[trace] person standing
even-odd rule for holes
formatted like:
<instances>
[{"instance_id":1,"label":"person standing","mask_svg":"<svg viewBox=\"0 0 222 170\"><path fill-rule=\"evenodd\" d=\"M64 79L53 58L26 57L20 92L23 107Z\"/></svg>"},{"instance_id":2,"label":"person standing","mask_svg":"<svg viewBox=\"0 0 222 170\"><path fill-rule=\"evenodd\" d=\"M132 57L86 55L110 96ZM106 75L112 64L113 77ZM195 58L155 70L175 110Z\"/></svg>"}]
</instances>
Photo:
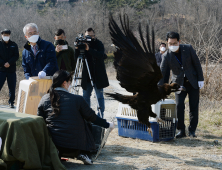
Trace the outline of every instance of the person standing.
<instances>
[{"instance_id":1,"label":"person standing","mask_svg":"<svg viewBox=\"0 0 222 170\"><path fill-rule=\"evenodd\" d=\"M196 137L195 133L198 123L199 96L199 91L204 85L204 80L202 68L198 57L195 51L191 45L187 44L180 44L180 37L178 33L174 32L167 32L167 41L169 48L169 50L163 54L163 59L160 67L164 78L168 66L172 71L172 82L178 83L180 85L185 87L186 91L177 92L175 95L176 99L177 114L178 120L177 128L179 131L175 138L179 138L186 137L184 120L184 116L185 106L184 102L188 93L189 98L190 116L190 124L188 128L190 138L191 137ZM163 78L159 84L163 84Z\"/></svg>"},{"instance_id":2,"label":"person standing","mask_svg":"<svg viewBox=\"0 0 222 170\"><path fill-rule=\"evenodd\" d=\"M102 42L96 38L95 33L95 32L92 28L88 28L85 32L85 36L89 36L92 38L91 42L88 43L90 44L86 44L86 55L85 53L88 62L90 73L93 80L93 82L95 86L95 91L98 98L99 103L101 110L101 116L98 112L98 114L102 119L105 108L105 103L103 93L103 88L109 86L109 83L104 62L104 60L107 56L104 53L104 46ZM85 62L83 65L82 78L82 80L81 85L83 89L83 98L85 99L89 106L90 106L90 98L93 88L90 81L87 68ZM79 50L77 49L76 48L75 57L77 59L79 55Z\"/></svg>"},{"instance_id":3,"label":"person standing","mask_svg":"<svg viewBox=\"0 0 222 170\"><path fill-rule=\"evenodd\" d=\"M167 48L166 50L166 44L165 43L161 43L159 49L160 51L159 52L155 54L156 61L158 66L160 67L162 60L162 55L166 52ZM170 74L170 70L168 67L166 74L164 78L164 83L168 83L169 81Z\"/></svg>"},{"instance_id":4,"label":"person standing","mask_svg":"<svg viewBox=\"0 0 222 170\"><path fill-rule=\"evenodd\" d=\"M9 98L8 102L10 107L13 108L14 108L15 93L16 85L16 61L18 60L19 56L19 52L18 47L16 43L10 40L11 31L7 29L5 29L1 31L2 41L0 41L0 92L7 78L7 82L9 90Z\"/></svg>"},{"instance_id":5,"label":"person standing","mask_svg":"<svg viewBox=\"0 0 222 170\"><path fill-rule=\"evenodd\" d=\"M59 70L57 62L55 49L52 43L44 40L39 37L38 26L34 23L28 23L23 29L23 31L25 35L25 38L28 40L25 45L22 54L22 65L24 70L24 74L26 79L29 79L29 77L38 76L40 80L41 79L45 78L47 76L53 76L54 73Z\"/></svg>"},{"instance_id":6,"label":"person standing","mask_svg":"<svg viewBox=\"0 0 222 170\"><path fill-rule=\"evenodd\" d=\"M68 46L68 42L66 40L66 36L64 30L60 29L58 29L55 33L55 42L54 42L56 54L58 65L59 69L61 70L65 70L69 72L71 72L75 70L76 64L74 57L74 49L73 51L72 47Z\"/></svg>"},{"instance_id":7,"label":"person standing","mask_svg":"<svg viewBox=\"0 0 222 170\"><path fill-rule=\"evenodd\" d=\"M166 44L165 43L161 43L159 49L160 51L159 52L155 54L156 61L158 66L160 67L160 65L162 61L162 55L166 52L167 48L166 50Z\"/></svg>"}]
</instances>

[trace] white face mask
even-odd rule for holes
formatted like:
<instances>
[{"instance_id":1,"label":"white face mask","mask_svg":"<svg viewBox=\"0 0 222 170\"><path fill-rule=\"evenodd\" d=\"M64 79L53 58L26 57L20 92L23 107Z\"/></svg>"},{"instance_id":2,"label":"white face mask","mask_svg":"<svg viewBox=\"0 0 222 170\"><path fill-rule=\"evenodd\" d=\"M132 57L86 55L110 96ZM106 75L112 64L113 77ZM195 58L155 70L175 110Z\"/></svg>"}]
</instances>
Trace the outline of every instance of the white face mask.
<instances>
[{"instance_id":1,"label":"white face mask","mask_svg":"<svg viewBox=\"0 0 222 170\"><path fill-rule=\"evenodd\" d=\"M28 37L28 41L32 43L36 43L38 40L39 39L39 35L32 35L29 39Z\"/></svg>"},{"instance_id":2,"label":"white face mask","mask_svg":"<svg viewBox=\"0 0 222 170\"><path fill-rule=\"evenodd\" d=\"M160 49L162 52L166 51L166 48L165 47L161 47Z\"/></svg>"},{"instance_id":3,"label":"white face mask","mask_svg":"<svg viewBox=\"0 0 222 170\"><path fill-rule=\"evenodd\" d=\"M10 37L8 36L4 36L2 37L5 42L9 41Z\"/></svg>"},{"instance_id":4,"label":"white face mask","mask_svg":"<svg viewBox=\"0 0 222 170\"><path fill-rule=\"evenodd\" d=\"M169 48L172 52L176 52L179 48L179 46L169 46Z\"/></svg>"},{"instance_id":5,"label":"white face mask","mask_svg":"<svg viewBox=\"0 0 222 170\"><path fill-rule=\"evenodd\" d=\"M71 92L72 86L70 85L69 84L68 91Z\"/></svg>"}]
</instances>

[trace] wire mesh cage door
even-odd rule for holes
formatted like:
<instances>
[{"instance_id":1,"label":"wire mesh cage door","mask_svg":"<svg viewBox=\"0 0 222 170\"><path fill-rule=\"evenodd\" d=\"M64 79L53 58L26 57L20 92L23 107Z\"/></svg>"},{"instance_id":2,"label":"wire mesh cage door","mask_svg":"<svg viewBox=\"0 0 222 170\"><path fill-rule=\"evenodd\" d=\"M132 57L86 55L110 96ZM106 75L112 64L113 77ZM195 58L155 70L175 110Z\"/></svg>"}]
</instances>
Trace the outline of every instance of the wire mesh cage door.
<instances>
[{"instance_id":1,"label":"wire mesh cage door","mask_svg":"<svg viewBox=\"0 0 222 170\"><path fill-rule=\"evenodd\" d=\"M170 138L174 138L175 134L177 119L176 108L176 104L161 104L160 109L160 118L165 122L160 124L159 125L159 139L162 140Z\"/></svg>"}]
</instances>

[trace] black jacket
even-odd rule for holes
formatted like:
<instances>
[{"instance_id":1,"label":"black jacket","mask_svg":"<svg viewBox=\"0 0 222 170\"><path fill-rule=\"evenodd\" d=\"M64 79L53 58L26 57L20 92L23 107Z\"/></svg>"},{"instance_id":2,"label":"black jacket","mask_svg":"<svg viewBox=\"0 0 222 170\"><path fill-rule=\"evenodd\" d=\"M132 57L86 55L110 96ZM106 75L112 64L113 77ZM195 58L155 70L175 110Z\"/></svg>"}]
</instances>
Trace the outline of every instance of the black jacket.
<instances>
[{"instance_id":1,"label":"black jacket","mask_svg":"<svg viewBox=\"0 0 222 170\"><path fill-rule=\"evenodd\" d=\"M86 51L86 56L90 69L91 74L93 77L93 81L98 89L101 89L106 87L109 86L108 78L106 72L105 64L104 63L104 59L108 58L107 57L104 53L104 46L100 40L96 39L94 45L88 47L90 47L88 51ZM82 81L81 85L84 90L88 89L87 88L87 82L89 82L89 77L86 65L84 62L83 66L82 77ZM75 53L75 58L77 61L77 59L79 55L79 50L76 50Z\"/></svg>"},{"instance_id":2,"label":"black jacket","mask_svg":"<svg viewBox=\"0 0 222 170\"><path fill-rule=\"evenodd\" d=\"M60 105L60 113L57 117L53 114L52 116L52 110L51 105L50 98L49 94L44 95L41 100L38 107L38 111L37 116L41 116L45 119L53 141L55 145L65 148L77 149L87 151L93 151L96 149L93 137L91 132L86 122L87 121L93 122L94 124L108 128L109 126L105 119L99 118L95 113L88 105L82 96L75 95L65 91L60 90L56 90L60 97L59 103Z\"/></svg>"},{"instance_id":3,"label":"black jacket","mask_svg":"<svg viewBox=\"0 0 222 170\"><path fill-rule=\"evenodd\" d=\"M15 72L16 70L16 61L17 61L19 57L19 53L17 44L14 42L10 40L9 39L9 43L7 45L3 40L1 41L0 42L0 72ZM8 62L10 65L10 67L6 68L4 66L5 62L6 63Z\"/></svg>"},{"instance_id":4,"label":"black jacket","mask_svg":"<svg viewBox=\"0 0 222 170\"><path fill-rule=\"evenodd\" d=\"M172 70L172 80L173 84L175 82L182 86L184 83L184 75L186 76L193 88L198 89L198 81L204 81L203 73L202 69L198 56L197 56L195 51L191 45L187 45L181 44L179 47L181 51L181 55L183 68L181 68L181 67L175 56L175 53L174 53L169 50L163 54L162 58L162 62L160 67L163 75L163 77L165 77L168 67ZM163 83L163 79L162 79L159 84L162 85Z\"/></svg>"}]
</instances>

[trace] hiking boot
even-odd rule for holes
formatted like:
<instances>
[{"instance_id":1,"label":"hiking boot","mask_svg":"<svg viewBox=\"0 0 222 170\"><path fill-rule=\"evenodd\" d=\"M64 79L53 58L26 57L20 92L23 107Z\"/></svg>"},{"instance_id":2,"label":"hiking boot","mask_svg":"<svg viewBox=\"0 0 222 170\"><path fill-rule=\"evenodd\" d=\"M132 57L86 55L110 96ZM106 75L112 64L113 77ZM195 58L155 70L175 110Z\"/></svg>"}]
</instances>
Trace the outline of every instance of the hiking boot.
<instances>
[{"instance_id":1,"label":"hiking boot","mask_svg":"<svg viewBox=\"0 0 222 170\"><path fill-rule=\"evenodd\" d=\"M78 155L77 159L83 161L85 165L92 165L93 163L93 161L85 154L81 154L79 155Z\"/></svg>"}]
</instances>

